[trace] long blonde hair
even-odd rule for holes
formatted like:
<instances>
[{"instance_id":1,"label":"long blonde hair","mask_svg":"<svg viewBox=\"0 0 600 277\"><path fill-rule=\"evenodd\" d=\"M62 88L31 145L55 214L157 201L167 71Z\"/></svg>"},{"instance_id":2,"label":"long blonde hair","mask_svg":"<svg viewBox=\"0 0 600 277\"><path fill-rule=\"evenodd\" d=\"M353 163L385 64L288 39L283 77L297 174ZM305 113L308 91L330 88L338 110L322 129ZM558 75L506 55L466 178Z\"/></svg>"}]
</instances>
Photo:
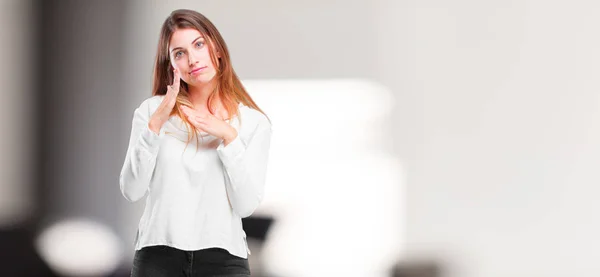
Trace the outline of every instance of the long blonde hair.
<instances>
[{"instance_id":1,"label":"long blonde hair","mask_svg":"<svg viewBox=\"0 0 600 277\"><path fill-rule=\"evenodd\" d=\"M241 103L266 115L255 103L242 84L235 72L231 64L229 51L225 42L217 28L204 15L192 10L180 9L172 12L163 23L160 33L154 68L152 95L166 95L167 85L170 85L174 77L171 64L169 60L168 48L171 37L177 29L197 29L206 39L209 47L211 60L217 71L216 76L217 80L215 88L208 98L208 110L215 115L215 94L220 99L231 120L236 115L241 124L238 106ZM188 144L193 136L197 137L199 131L187 118L180 108L184 106L192 107L189 93L188 84L181 80L180 91L177 97L176 103L171 115L177 115L184 121L189 131ZM217 51L221 57L215 56Z\"/></svg>"}]
</instances>

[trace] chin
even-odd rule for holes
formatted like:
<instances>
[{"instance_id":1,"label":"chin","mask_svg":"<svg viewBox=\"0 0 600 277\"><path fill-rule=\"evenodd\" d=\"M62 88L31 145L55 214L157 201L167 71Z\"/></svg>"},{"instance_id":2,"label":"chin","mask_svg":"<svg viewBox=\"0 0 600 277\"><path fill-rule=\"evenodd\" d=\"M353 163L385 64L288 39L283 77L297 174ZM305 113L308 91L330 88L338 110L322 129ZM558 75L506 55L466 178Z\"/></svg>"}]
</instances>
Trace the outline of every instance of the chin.
<instances>
[{"instance_id":1,"label":"chin","mask_svg":"<svg viewBox=\"0 0 600 277\"><path fill-rule=\"evenodd\" d=\"M211 75L213 76L201 76L197 79L195 81L200 84L206 84L214 80L215 76L216 75Z\"/></svg>"}]
</instances>

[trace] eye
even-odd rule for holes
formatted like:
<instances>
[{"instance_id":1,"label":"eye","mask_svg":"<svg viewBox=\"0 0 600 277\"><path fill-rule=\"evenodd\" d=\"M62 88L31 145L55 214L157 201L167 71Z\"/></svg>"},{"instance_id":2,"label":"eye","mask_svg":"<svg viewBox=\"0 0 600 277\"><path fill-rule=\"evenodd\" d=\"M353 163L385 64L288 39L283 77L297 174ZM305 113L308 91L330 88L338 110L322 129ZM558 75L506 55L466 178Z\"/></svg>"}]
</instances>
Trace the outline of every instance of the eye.
<instances>
[{"instance_id":1,"label":"eye","mask_svg":"<svg viewBox=\"0 0 600 277\"><path fill-rule=\"evenodd\" d=\"M196 46L198 47L202 47L204 44L205 43L201 41L197 41L199 42L196 42Z\"/></svg>"},{"instance_id":2,"label":"eye","mask_svg":"<svg viewBox=\"0 0 600 277\"><path fill-rule=\"evenodd\" d=\"M180 57L181 56L179 55L184 53L181 51L179 51L175 53L175 58L176 58Z\"/></svg>"}]
</instances>

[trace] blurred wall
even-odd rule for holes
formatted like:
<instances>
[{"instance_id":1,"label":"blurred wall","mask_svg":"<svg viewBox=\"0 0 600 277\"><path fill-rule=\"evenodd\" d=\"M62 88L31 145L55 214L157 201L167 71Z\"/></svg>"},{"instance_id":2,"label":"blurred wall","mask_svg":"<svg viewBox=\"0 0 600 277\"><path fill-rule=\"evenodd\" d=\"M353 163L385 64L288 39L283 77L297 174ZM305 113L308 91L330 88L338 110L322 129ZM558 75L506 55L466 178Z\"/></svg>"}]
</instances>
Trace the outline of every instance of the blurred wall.
<instances>
[{"instance_id":1,"label":"blurred wall","mask_svg":"<svg viewBox=\"0 0 600 277\"><path fill-rule=\"evenodd\" d=\"M223 32L231 48L236 68L244 78L371 77L396 91L395 140L394 150L408 167L407 218L409 258L438 258L447 264L447 276L471 277L490 276L595 276L600 274L600 266L593 263L600 224L593 214L600 206L594 197L600 190L596 188L600 129L596 115L600 112L597 93L599 86L595 79L598 39L596 34L598 3L591 1L573 1L568 4L558 1L390 1L325 1L291 2L261 1L241 4L233 1L190 1L153 7L163 11L148 28L157 27L170 9L187 6L198 9L212 19Z\"/></svg>"},{"instance_id":2,"label":"blurred wall","mask_svg":"<svg viewBox=\"0 0 600 277\"><path fill-rule=\"evenodd\" d=\"M394 150L407 167L408 258L438 258L447 263L447 276L598 276L600 267L594 263L600 224L595 217L598 176L597 171L600 131L596 116L600 111L594 72L598 71L596 48L600 42L595 30L599 5L592 1L497 1L302 1L246 1L123 2L122 6L91 1L48 1L47 8L56 9L53 37L63 44L49 45L49 64L61 61L61 68L47 67L48 94L43 99L54 109L44 121L49 135L45 191L58 205L49 207L58 214L87 213L113 223L128 244L132 243L143 200L134 209L119 196L117 177L124 158L133 109L150 94L151 69L160 25L171 10L184 7L194 8L208 16L222 32L229 45L236 70L242 78L303 78L370 77L395 91ZM118 107L115 113L105 113L107 107ZM61 4L75 10L57 10ZM12 188L11 196L21 194Z\"/></svg>"},{"instance_id":3,"label":"blurred wall","mask_svg":"<svg viewBox=\"0 0 600 277\"><path fill-rule=\"evenodd\" d=\"M34 161L36 132L33 126L37 109L33 91L37 84L35 80L36 75L32 65L36 57L33 34L36 24L36 16L31 16L33 11L32 1L2 0L0 4L0 38L0 59L4 62L0 64L0 116L0 128L2 135L0 142L0 230L4 227L10 228L30 220L39 207L36 203L34 183L36 179Z\"/></svg>"},{"instance_id":4,"label":"blurred wall","mask_svg":"<svg viewBox=\"0 0 600 277\"><path fill-rule=\"evenodd\" d=\"M122 27L124 18L122 1L77 1L49 0L37 2L37 7L40 11L40 54L39 63L40 84L37 97L40 102L40 122L39 152L41 172L39 187L44 216L40 225L44 226L69 217L86 217L109 225L114 229L119 228L118 216L121 197L118 187L118 179L123 152L115 147L121 140L118 134L128 132L127 127L130 123L122 122L123 69L120 62L122 58Z\"/></svg>"},{"instance_id":5,"label":"blurred wall","mask_svg":"<svg viewBox=\"0 0 600 277\"><path fill-rule=\"evenodd\" d=\"M378 32L386 33L383 54L389 59L381 63L382 76L397 93L396 139L398 153L408 166L407 216L408 252L412 258L436 256L449 263L448 276L468 277L535 276L599 276L600 267L596 261L600 247L600 222L595 214L600 208L599 196L600 132L599 83L596 76L600 73L599 37L598 32L600 4L594 1L433 1L385 1L380 12Z\"/></svg>"},{"instance_id":6,"label":"blurred wall","mask_svg":"<svg viewBox=\"0 0 600 277\"><path fill-rule=\"evenodd\" d=\"M206 14L221 30L231 49L235 67L243 78L288 78L371 77L396 91L395 140L394 150L408 167L408 252L412 258L439 258L448 263L447 273L451 276L551 276L566 275L590 276L600 274L600 267L593 264L595 236L600 227L593 215L598 206L595 200L597 176L596 171L599 129L595 115L599 112L594 74L598 39L594 32L599 20L594 15L600 6L592 1L574 1L568 5L558 1L381 1L252 1L204 1L154 2L150 9L141 10L145 2L134 1L128 18L139 23L128 25L144 31L138 37L145 43L154 43L160 24L170 10L182 7L194 8ZM135 65L150 69L154 48L134 56L128 55ZM136 104L149 90L149 81L138 83L143 90L131 102Z\"/></svg>"}]
</instances>

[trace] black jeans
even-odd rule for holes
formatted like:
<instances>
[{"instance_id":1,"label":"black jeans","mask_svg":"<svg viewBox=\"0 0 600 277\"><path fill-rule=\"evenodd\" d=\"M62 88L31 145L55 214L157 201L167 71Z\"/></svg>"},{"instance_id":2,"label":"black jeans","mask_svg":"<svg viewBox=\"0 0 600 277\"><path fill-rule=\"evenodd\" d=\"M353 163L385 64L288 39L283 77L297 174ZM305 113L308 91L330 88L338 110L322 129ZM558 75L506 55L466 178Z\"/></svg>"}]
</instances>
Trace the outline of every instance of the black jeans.
<instances>
[{"instance_id":1,"label":"black jeans","mask_svg":"<svg viewBox=\"0 0 600 277\"><path fill-rule=\"evenodd\" d=\"M248 260L231 254L227 250L220 248L212 248L193 251L186 251L167 246L160 245L145 247L135 252L131 277L138 277L199 277L246 277L250 276L250 272Z\"/></svg>"}]
</instances>

